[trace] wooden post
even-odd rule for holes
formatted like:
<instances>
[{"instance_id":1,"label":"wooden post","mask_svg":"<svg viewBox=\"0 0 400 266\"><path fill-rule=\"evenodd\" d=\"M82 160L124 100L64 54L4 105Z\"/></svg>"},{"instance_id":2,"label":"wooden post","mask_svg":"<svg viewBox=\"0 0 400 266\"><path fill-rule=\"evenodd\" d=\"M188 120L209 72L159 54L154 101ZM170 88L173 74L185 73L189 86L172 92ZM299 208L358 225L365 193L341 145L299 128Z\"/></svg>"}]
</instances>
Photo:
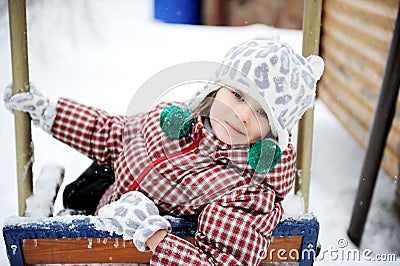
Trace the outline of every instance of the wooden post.
<instances>
[{"instance_id":1,"label":"wooden post","mask_svg":"<svg viewBox=\"0 0 400 266\"><path fill-rule=\"evenodd\" d=\"M295 192L297 193L300 191L304 199L304 211L308 213L309 203L309 190L311 171L312 147L313 135L313 131L314 109L312 108L306 111L299 123L298 132L298 138L297 149L298 153L297 160L297 172L295 184ZM306 57L310 55L318 55L319 53L320 32L321 24L322 0L304 0L303 27L303 39L302 54Z\"/></svg>"},{"instance_id":2,"label":"wooden post","mask_svg":"<svg viewBox=\"0 0 400 266\"><path fill-rule=\"evenodd\" d=\"M396 105L399 91L400 81L400 14L398 13L386 67L377 106L375 110L374 118L362 169L357 193L353 208L352 215L348 231L348 235L355 245L360 246L365 224L373 194L375 185L383 155L386 142L392 124L396 109Z\"/></svg>"},{"instance_id":3,"label":"wooden post","mask_svg":"<svg viewBox=\"0 0 400 266\"><path fill-rule=\"evenodd\" d=\"M395 180L396 185L396 189L394 202L394 206L396 209L397 213L399 216L400 219L400 177L399 179L400 171L400 162L398 162L398 168L397 173L398 173ZM400 145L398 145L398 158L400 158Z\"/></svg>"},{"instance_id":4,"label":"wooden post","mask_svg":"<svg viewBox=\"0 0 400 266\"><path fill-rule=\"evenodd\" d=\"M12 67L13 94L24 92L30 91L29 82L28 57L27 46L26 4L25 0L8 0L9 14ZM14 111L15 119L16 156L17 160L18 191L19 215L23 217L26 206L25 200L32 194L32 173L33 151L31 139L31 126L29 114L19 111Z\"/></svg>"},{"instance_id":5,"label":"wooden post","mask_svg":"<svg viewBox=\"0 0 400 266\"><path fill-rule=\"evenodd\" d=\"M203 0L202 2L201 0L202 16L202 24L207 25L219 26L223 26L226 25L225 11L226 7L226 0Z\"/></svg>"}]
</instances>

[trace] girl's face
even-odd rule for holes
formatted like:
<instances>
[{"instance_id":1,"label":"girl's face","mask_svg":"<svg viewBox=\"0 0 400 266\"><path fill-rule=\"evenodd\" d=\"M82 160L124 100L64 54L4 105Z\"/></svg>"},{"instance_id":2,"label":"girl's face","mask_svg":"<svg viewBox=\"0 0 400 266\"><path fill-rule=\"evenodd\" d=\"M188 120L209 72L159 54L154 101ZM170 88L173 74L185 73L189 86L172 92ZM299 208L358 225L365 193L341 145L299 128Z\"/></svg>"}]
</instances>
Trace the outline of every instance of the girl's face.
<instances>
[{"instance_id":1,"label":"girl's face","mask_svg":"<svg viewBox=\"0 0 400 266\"><path fill-rule=\"evenodd\" d=\"M217 138L225 143L232 145L239 144L249 144L253 143L267 135L270 130L268 119L266 113L258 102L252 98L246 95L239 90L223 87L218 90L210 110L210 120L211 126Z\"/></svg>"}]
</instances>

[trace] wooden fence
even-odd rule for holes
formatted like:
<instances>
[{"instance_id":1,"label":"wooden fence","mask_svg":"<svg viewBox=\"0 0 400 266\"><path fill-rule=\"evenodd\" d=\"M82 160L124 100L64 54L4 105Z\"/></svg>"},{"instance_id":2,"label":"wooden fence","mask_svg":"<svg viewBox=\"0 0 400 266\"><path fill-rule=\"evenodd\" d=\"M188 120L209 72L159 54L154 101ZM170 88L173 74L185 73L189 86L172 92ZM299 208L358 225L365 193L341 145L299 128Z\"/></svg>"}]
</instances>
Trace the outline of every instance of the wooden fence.
<instances>
[{"instance_id":1,"label":"wooden fence","mask_svg":"<svg viewBox=\"0 0 400 266\"><path fill-rule=\"evenodd\" d=\"M325 61L326 67L318 92L318 97L322 100L360 144L364 147L368 144L369 133L382 82L398 9L399 0L325 0L323 6L322 32L321 39L321 54ZM400 100L397 100L397 109L392 128L390 132L381 166L393 179L397 179L400 148Z\"/></svg>"}]
</instances>

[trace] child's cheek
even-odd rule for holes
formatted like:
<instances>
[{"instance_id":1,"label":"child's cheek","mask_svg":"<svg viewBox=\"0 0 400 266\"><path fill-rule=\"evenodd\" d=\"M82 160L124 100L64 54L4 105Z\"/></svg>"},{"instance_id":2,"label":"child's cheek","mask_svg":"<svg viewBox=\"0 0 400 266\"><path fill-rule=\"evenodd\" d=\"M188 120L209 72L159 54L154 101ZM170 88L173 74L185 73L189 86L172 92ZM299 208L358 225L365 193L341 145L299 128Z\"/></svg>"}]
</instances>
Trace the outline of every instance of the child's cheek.
<instances>
[{"instance_id":1,"label":"child's cheek","mask_svg":"<svg viewBox=\"0 0 400 266\"><path fill-rule=\"evenodd\" d=\"M211 118L219 120L234 112L234 111L231 107L224 103L220 102L215 102L212 107L210 111L210 114Z\"/></svg>"}]
</instances>

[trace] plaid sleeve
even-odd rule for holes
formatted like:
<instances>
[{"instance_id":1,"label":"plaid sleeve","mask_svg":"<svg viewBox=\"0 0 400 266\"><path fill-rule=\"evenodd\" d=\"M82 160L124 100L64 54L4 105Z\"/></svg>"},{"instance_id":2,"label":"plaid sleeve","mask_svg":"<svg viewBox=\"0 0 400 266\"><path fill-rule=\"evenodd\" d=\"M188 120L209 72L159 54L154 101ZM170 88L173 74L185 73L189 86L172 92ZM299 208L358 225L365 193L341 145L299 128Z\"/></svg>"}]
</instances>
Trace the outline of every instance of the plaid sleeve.
<instances>
[{"instance_id":1,"label":"plaid sleeve","mask_svg":"<svg viewBox=\"0 0 400 266\"><path fill-rule=\"evenodd\" d=\"M213 265L213 260L206 255L201 249L195 246L189 242L181 238L175 236L169 233L160 243L153 254L150 261L150 265L164 266L165 265Z\"/></svg>"},{"instance_id":2,"label":"plaid sleeve","mask_svg":"<svg viewBox=\"0 0 400 266\"><path fill-rule=\"evenodd\" d=\"M206 206L199 217L198 231L195 237L195 246L184 240L170 234L160 243L152 257L151 261L151 265L257 265L265 258L270 241L272 231L282 218L282 207L280 203L276 203L270 202L271 197L275 197L274 191L260 191L252 193L237 194L238 198L233 199L229 196L227 200L212 203ZM267 213L265 211L269 209Z\"/></svg>"},{"instance_id":3,"label":"plaid sleeve","mask_svg":"<svg viewBox=\"0 0 400 266\"><path fill-rule=\"evenodd\" d=\"M90 158L97 161L100 164L108 167L112 167L114 162L122 150L122 138L123 126L126 118L122 116L110 116L104 111L81 104L69 99L59 98L57 105L57 115L52 130L53 137L75 149Z\"/></svg>"},{"instance_id":4,"label":"plaid sleeve","mask_svg":"<svg viewBox=\"0 0 400 266\"><path fill-rule=\"evenodd\" d=\"M297 172L296 165L296 153L292 144L289 143L288 148L282 152L282 157L278 164L272 169L268 172L267 177L265 180L275 191L278 197L284 198L291 189L293 185L295 178L296 170Z\"/></svg>"}]
</instances>

